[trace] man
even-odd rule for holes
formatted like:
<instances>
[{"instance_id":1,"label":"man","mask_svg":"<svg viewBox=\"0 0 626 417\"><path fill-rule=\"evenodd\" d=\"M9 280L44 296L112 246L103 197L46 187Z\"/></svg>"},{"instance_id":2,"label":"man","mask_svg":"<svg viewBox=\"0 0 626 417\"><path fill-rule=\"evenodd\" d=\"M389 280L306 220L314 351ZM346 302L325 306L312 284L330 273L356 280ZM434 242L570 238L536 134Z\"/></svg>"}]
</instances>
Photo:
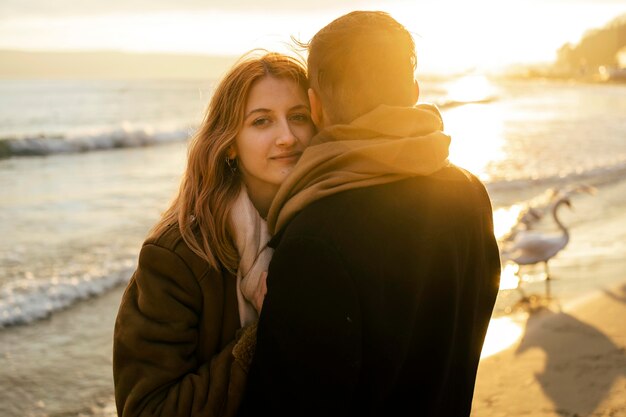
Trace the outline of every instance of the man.
<instances>
[{"instance_id":1,"label":"man","mask_svg":"<svg viewBox=\"0 0 626 417\"><path fill-rule=\"evenodd\" d=\"M436 107L416 104L419 91L414 75L416 61L414 42L406 29L386 13L358 11L342 16L318 32L309 43L308 67L311 84L309 94L313 121L320 130L275 198L267 221L275 236L270 244L275 250L267 281L268 290L258 325L256 352L251 365L247 390L239 415L304 416L469 416L479 357L498 289L500 267L498 249L493 233L491 203L484 187L475 176L447 162L449 140Z\"/></svg>"}]
</instances>

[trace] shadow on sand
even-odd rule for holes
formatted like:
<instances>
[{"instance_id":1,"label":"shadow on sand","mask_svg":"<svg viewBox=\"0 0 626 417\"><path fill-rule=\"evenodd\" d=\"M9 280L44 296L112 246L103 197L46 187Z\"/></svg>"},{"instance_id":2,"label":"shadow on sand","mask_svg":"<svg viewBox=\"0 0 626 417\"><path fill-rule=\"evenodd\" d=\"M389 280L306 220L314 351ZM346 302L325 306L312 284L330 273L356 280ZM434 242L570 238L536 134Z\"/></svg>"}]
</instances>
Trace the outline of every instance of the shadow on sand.
<instances>
[{"instance_id":1,"label":"shadow on sand","mask_svg":"<svg viewBox=\"0 0 626 417\"><path fill-rule=\"evenodd\" d=\"M611 291L607 290L604 291L604 294L615 300L626 304L626 284L625 284L615 291Z\"/></svg>"},{"instance_id":2,"label":"shadow on sand","mask_svg":"<svg viewBox=\"0 0 626 417\"><path fill-rule=\"evenodd\" d=\"M562 311L549 308L544 305L539 305L531 308L524 335L516 351L517 356L530 349L542 349L545 354L545 367L542 373L536 373L535 377L547 397L553 402L555 409L560 415L571 416L590 416L609 393L616 379L626 375L626 351L621 347L616 345L608 336L592 326ZM611 298L626 303L626 284L616 292L606 292ZM545 337L547 333L557 337Z\"/></svg>"}]
</instances>

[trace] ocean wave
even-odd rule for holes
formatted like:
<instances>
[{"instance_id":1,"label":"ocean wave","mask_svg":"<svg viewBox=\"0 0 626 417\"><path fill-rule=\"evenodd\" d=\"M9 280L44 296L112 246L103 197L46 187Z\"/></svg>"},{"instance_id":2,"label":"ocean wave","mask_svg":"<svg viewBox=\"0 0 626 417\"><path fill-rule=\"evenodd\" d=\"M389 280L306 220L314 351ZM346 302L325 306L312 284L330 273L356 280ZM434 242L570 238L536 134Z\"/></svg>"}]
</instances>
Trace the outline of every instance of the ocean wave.
<instances>
[{"instance_id":1,"label":"ocean wave","mask_svg":"<svg viewBox=\"0 0 626 417\"><path fill-rule=\"evenodd\" d=\"M577 170L566 173L551 175L540 177L509 179L499 179L491 181L486 181L486 186L490 192L495 191L512 191L524 189L530 186L543 186L547 187L560 186L576 183L583 183L596 186L608 185L618 181L623 181L626 176L626 160L622 160L609 165L596 166L585 170Z\"/></svg>"},{"instance_id":2,"label":"ocean wave","mask_svg":"<svg viewBox=\"0 0 626 417\"><path fill-rule=\"evenodd\" d=\"M187 140L193 133L193 128L175 129L134 128L123 124L118 128L112 128L88 133L58 134L41 134L18 137L0 137L0 158L43 156L61 154L83 153L87 152L120 148L129 148L142 147ZM498 99L494 96L488 96L473 100L435 100L434 104L442 110L472 104L486 104Z\"/></svg>"},{"instance_id":3,"label":"ocean wave","mask_svg":"<svg viewBox=\"0 0 626 417\"><path fill-rule=\"evenodd\" d=\"M58 154L79 153L108 149L142 147L174 142L183 141L190 137L191 132L187 129L156 130L149 128L138 128L120 127L120 128L91 133L68 135L57 135L49 136L45 135L29 136L18 138L0 138L0 158L36 156L42 156Z\"/></svg>"},{"instance_id":4,"label":"ocean wave","mask_svg":"<svg viewBox=\"0 0 626 417\"><path fill-rule=\"evenodd\" d=\"M498 97L494 96L490 96L482 98L473 100L440 100L435 103L439 109L445 110L465 105L474 104L486 104L494 102L498 100Z\"/></svg>"},{"instance_id":5,"label":"ocean wave","mask_svg":"<svg viewBox=\"0 0 626 417\"><path fill-rule=\"evenodd\" d=\"M106 273L99 275L82 274L78 276L58 277L43 280L30 278L26 278L8 283L0 289L0 329L16 325L27 324L48 317L55 312L69 307L80 301L99 296L117 285L127 282L134 269L134 262L127 261L114 265L109 265Z\"/></svg>"}]
</instances>

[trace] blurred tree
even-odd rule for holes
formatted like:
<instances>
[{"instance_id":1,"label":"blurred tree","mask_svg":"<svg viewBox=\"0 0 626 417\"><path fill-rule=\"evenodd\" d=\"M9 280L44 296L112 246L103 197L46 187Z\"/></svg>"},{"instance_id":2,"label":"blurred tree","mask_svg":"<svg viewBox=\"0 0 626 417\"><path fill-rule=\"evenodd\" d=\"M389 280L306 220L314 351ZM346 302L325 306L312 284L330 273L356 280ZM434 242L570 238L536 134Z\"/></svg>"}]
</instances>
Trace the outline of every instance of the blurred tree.
<instances>
[{"instance_id":1,"label":"blurred tree","mask_svg":"<svg viewBox=\"0 0 626 417\"><path fill-rule=\"evenodd\" d=\"M626 13L609 22L604 28L587 31L581 40L577 45L565 44L557 51L557 60L556 65L562 68L568 68L572 72L585 73L589 71L596 71L600 66L613 67L618 67L620 63L618 58L618 54L626 45Z\"/></svg>"}]
</instances>

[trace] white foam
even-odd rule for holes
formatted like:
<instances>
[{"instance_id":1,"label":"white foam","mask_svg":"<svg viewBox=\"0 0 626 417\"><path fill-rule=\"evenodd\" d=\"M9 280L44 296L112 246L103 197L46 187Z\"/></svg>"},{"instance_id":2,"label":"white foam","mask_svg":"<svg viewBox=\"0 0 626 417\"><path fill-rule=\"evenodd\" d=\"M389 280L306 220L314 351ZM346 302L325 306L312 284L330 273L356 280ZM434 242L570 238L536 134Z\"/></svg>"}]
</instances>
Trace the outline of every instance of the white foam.
<instances>
[{"instance_id":1,"label":"white foam","mask_svg":"<svg viewBox=\"0 0 626 417\"><path fill-rule=\"evenodd\" d=\"M26 324L47 317L56 311L66 308L82 300L97 296L120 284L127 282L135 266L129 260L115 266L103 274L85 274L63 277L54 277L47 279L38 279L29 275L23 279L17 280L5 285L0 290L0 328L21 324Z\"/></svg>"},{"instance_id":2,"label":"white foam","mask_svg":"<svg viewBox=\"0 0 626 417\"><path fill-rule=\"evenodd\" d=\"M173 128L156 130L150 127L134 127L123 124L118 128L105 130L74 133L70 135L56 136L48 136L44 135L29 137L2 139L9 156L36 156L88 152L98 150L121 148L133 148L182 141L190 138L190 130L186 128Z\"/></svg>"},{"instance_id":3,"label":"white foam","mask_svg":"<svg viewBox=\"0 0 626 417\"><path fill-rule=\"evenodd\" d=\"M595 166L585 170L574 169L569 172L551 176L531 178L525 178L506 180L499 180L487 181L486 186L490 193L498 191L509 191L522 190L532 186L543 186L547 188L553 186L557 186L576 183L586 183L592 185L600 185L609 184L615 181L621 181L626 173L626 160L620 159L608 165L603 165Z\"/></svg>"}]
</instances>

